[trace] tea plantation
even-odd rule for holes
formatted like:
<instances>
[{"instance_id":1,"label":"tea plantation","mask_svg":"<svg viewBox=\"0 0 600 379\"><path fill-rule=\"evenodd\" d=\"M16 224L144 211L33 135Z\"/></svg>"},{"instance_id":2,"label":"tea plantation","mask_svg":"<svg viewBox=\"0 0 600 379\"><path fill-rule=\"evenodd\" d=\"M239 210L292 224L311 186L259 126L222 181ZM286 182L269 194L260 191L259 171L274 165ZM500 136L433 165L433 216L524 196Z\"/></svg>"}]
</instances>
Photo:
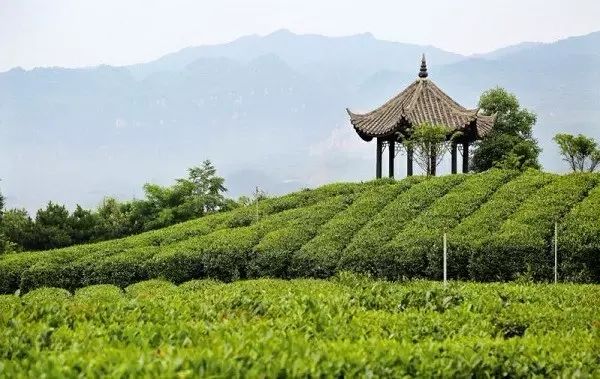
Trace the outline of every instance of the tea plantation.
<instances>
[{"instance_id":1,"label":"tea plantation","mask_svg":"<svg viewBox=\"0 0 600 379\"><path fill-rule=\"evenodd\" d=\"M600 174L555 175L536 171L518 172L494 170L479 174L335 184L264 200L246 207L127 238L51 251L0 255L0 333L0 378L39 377L53 378L80 377L482 377L600 377ZM434 281L442 278L442 235L447 232L449 285ZM546 283L554 279L553 235L555 222L558 226L559 280L560 284Z\"/></svg>"},{"instance_id":2,"label":"tea plantation","mask_svg":"<svg viewBox=\"0 0 600 379\"><path fill-rule=\"evenodd\" d=\"M225 378L248 377L545 377L583 378L600 376L600 289L594 284L502 284L451 283L446 287L436 281L383 282L341 273L329 280L297 279L289 281L274 279L246 280L225 284L210 280L191 281L177 286L165 281L151 280L129 286L123 290L113 285L97 285L79 289L73 295L64 289L40 288L23 295L0 295L0 378L165 377L169 378L214 377Z\"/></svg>"},{"instance_id":3,"label":"tea plantation","mask_svg":"<svg viewBox=\"0 0 600 379\"><path fill-rule=\"evenodd\" d=\"M554 262L552 241L555 221L559 226L559 280L600 283L600 174L555 175L536 171L518 172L493 170L481 174L453 175L433 178L415 177L397 181L381 180L365 183L340 183L259 201L258 208L253 205L123 239L42 252L9 254L0 257L0 293L26 292L39 287L58 287L72 291L81 287L98 284L113 284L123 288L136 282L160 277L176 284L195 279L210 278L226 281L262 277L285 278L327 278L341 271L350 271L386 279L442 279L442 235L446 231L449 245L448 266L450 279L485 281L507 281L523 278L536 281L552 281Z\"/></svg>"}]
</instances>

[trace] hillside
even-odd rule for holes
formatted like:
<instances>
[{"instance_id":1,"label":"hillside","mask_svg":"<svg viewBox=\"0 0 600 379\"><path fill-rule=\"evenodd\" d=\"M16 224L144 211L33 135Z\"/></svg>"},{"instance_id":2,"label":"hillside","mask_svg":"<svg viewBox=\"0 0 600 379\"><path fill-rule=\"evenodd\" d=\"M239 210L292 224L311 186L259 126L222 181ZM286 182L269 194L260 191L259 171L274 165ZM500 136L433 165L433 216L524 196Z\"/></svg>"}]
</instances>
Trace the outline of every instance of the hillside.
<instances>
[{"instance_id":1,"label":"hillside","mask_svg":"<svg viewBox=\"0 0 600 379\"><path fill-rule=\"evenodd\" d=\"M545 170L558 171L566 169L551 139L556 132L583 133L600 139L598 124L600 117L600 32L547 44L526 44L476 58L466 57L429 47L378 40L369 34L341 37L299 35L283 30L264 37L248 36L227 44L191 47L154 61L127 67L104 66L76 69L52 67L29 70L15 69L0 74L0 178L9 206L37 209L51 200L73 207L75 203L94 208L106 194L126 199L141 195L140 182L168 183L183 169L210 158L227 181L231 196L250 193L257 185L275 195L335 181L353 181L371 179L374 147L358 139L349 125L345 108L367 110L392 96L415 78L423 51L427 54L430 78L464 106L474 107L482 91L500 85L515 93L522 103L540 116L534 132L544 150L541 157Z\"/></svg>"},{"instance_id":2,"label":"hillside","mask_svg":"<svg viewBox=\"0 0 600 379\"><path fill-rule=\"evenodd\" d=\"M122 287L149 278L164 278L176 283L207 277L228 281L266 276L283 278L306 277L327 278L344 269L388 279L417 278L441 279L442 274L441 234L447 231L449 246L449 277L453 279L492 280L511 280L523 275L545 281L553 279L553 257L550 243L555 221L559 223L560 279L565 280L600 282L600 174L572 174L562 176L534 171L522 173L494 170L480 174L443 176L434 178L414 177L398 181L381 180L365 183L333 184L260 201L257 207L249 206L127 238L45 252L12 254L0 257L0 293L25 292L38 287L51 286L72 289L93 284L114 284Z\"/></svg>"}]
</instances>

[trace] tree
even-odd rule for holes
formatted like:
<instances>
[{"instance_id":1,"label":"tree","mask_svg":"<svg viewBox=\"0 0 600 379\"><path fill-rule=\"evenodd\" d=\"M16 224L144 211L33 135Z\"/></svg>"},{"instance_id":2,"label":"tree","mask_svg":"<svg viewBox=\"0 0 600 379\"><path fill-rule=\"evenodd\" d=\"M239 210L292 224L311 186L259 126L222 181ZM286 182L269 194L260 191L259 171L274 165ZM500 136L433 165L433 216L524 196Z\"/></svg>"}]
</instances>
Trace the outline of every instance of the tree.
<instances>
[{"instance_id":1,"label":"tree","mask_svg":"<svg viewBox=\"0 0 600 379\"><path fill-rule=\"evenodd\" d=\"M4 210L5 202L5 200L3 195L0 191L0 223L1 221L2 215Z\"/></svg>"},{"instance_id":2,"label":"tree","mask_svg":"<svg viewBox=\"0 0 600 379\"><path fill-rule=\"evenodd\" d=\"M224 178L217 176L215 167L207 159L201 166L189 168L187 178L179 179L171 186L164 187L156 184L148 184L144 185L145 199L122 202L110 197L106 198L96 211L86 210L78 205L72 215L64 206L49 202L45 209L38 210L34 222L25 210L9 210L3 216L4 198L0 192L0 253L7 251L48 249L95 241L117 238L170 225L204 215L208 213L227 210L240 206L235 200L225 198Z\"/></svg>"},{"instance_id":3,"label":"tree","mask_svg":"<svg viewBox=\"0 0 600 379\"><path fill-rule=\"evenodd\" d=\"M216 169L209 160L205 160L200 167L193 167L188 170L188 179L193 185L193 196L197 199L202 200L204 212L212 212L218 210L224 203L225 198L223 193L227 191L224 185L225 179L216 175Z\"/></svg>"},{"instance_id":4,"label":"tree","mask_svg":"<svg viewBox=\"0 0 600 379\"><path fill-rule=\"evenodd\" d=\"M528 110L521 107L515 95L508 92L504 89L498 87L485 91L482 95L479 102L480 109L484 114L491 115L496 114L496 121L490 134L476 144L472 160L472 167L474 171L479 172L495 167L511 168L522 170L529 168L540 169L538 158L541 150L533 136L533 127L536 122L536 115Z\"/></svg>"},{"instance_id":5,"label":"tree","mask_svg":"<svg viewBox=\"0 0 600 379\"><path fill-rule=\"evenodd\" d=\"M410 131L410 137L402 141L406 149L413 148L415 162L425 171L428 176L435 175L435 167L442 161L446 146L446 140L449 130L447 127L439 125L433 125L425 123L417 126Z\"/></svg>"},{"instance_id":6,"label":"tree","mask_svg":"<svg viewBox=\"0 0 600 379\"><path fill-rule=\"evenodd\" d=\"M72 233L71 226L69 222L69 213L65 206L49 202L45 209L39 209L36 214L34 229L34 234L35 238L34 249L49 249L68 246L73 243L71 237Z\"/></svg>"},{"instance_id":7,"label":"tree","mask_svg":"<svg viewBox=\"0 0 600 379\"><path fill-rule=\"evenodd\" d=\"M1 192L0 193L0 254L5 252L9 250L8 245L9 242L3 231L3 224L2 220L5 203L4 197L3 196Z\"/></svg>"},{"instance_id":8,"label":"tree","mask_svg":"<svg viewBox=\"0 0 600 379\"><path fill-rule=\"evenodd\" d=\"M96 239L96 235L95 235L99 221L98 215L89 210L85 210L79 205L77 205L76 209L69 217L68 223L71 236L72 243L76 244L89 242Z\"/></svg>"},{"instance_id":9,"label":"tree","mask_svg":"<svg viewBox=\"0 0 600 379\"><path fill-rule=\"evenodd\" d=\"M558 144L563 160L568 163L572 171L576 172L579 171L581 172L586 171L592 172L597 168L600 163L600 149L597 142L592 139L581 134L575 136L568 134L558 134L554 137L554 141Z\"/></svg>"},{"instance_id":10,"label":"tree","mask_svg":"<svg viewBox=\"0 0 600 379\"><path fill-rule=\"evenodd\" d=\"M33 221L25 209L11 209L4 212L2 218L2 233L5 238L5 251L13 251L30 250L35 248L36 242L34 232L34 223Z\"/></svg>"},{"instance_id":11,"label":"tree","mask_svg":"<svg viewBox=\"0 0 600 379\"><path fill-rule=\"evenodd\" d=\"M115 198L110 197L106 197L98 208L97 212L99 219L97 230L95 234L99 240L104 240L122 237L130 234L131 229L128 214L126 207L118 202Z\"/></svg>"}]
</instances>

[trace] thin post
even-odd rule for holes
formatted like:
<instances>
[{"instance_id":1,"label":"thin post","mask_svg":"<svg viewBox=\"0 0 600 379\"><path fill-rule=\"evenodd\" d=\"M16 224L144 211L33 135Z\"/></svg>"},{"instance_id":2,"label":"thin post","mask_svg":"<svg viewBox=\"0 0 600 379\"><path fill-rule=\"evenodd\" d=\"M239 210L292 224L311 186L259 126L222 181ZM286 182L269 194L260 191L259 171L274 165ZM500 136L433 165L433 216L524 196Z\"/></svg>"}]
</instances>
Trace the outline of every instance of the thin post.
<instances>
[{"instance_id":1,"label":"thin post","mask_svg":"<svg viewBox=\"0 0 600 379\"><path fill-rule=\"evenodd\" d=\"M411 147L407 147L407 176L412 176L413 174L413 148Z\"/></svg>"},{"instance_id":2,"label":"thin post","mask_svg":"<svg viewBox=\"0 0 600 379\"><path fill-rule=\"evenodd\" d=\"M457 144L456 142L452 142L451 145L451 172L452 174L456 174L457 172Z\"/></svg>"},{"instance_id":3,"label":"thin post","mask_svg":"<svg viewBox=\"0 0 600 379\"><path fill-rule=\"evenodd\" d=\"M435 148L433 147L431 147L430 154L430 172L431 176L436 176L437 154L436 156Z\"/></svg>"},{"instance_id":4,"label":"thin post","mask_svg":"<svg viewBox=\"0 0 600 379\"><path fill-rule=\"evenodd\" d=\"M469 169L469 143L467 142L463 142L463 156L462 169L463 173L468 173Z\"/></svg>"},{"instance_id":5,"label":"thin post","mask_svg":"<svg viewBox=\"0 0 600 379\"><path fill-rule=\"evenodd\" d=\"M557 283L558 281L558 230L558 224L559 223L555 222L554 235L554 282Z\"/></svg>"},{"instance_id":6,"label":"thin post","mask_svg":"<svg viewBox=\"0 0 600 379\"><path fill-rule=\"evenodd\" d=\"M389 176L390 178L394 178L394 169L395 149L395 142L393 139L389 141L389 147L388 145L389 151L389 161L388 165L389 171Z\"/></svg>"},{"instance_id":7,"label":"thin post","mask_svg":"<svg viewBox=\"0 0 600 379\"><path fill-rule=\"evenodd\" d=\"M378 138L377 137L376 154L376 178L378 179L382 177L382 140Z\"/></svg>"},{"instance_id":8,"label":"thin post","mask_svg":"<svg viewBox=\"0 0 600 379\"><path fill-rule=\"evenodd\" d=\"M256 219L258 222L259 218L259 199L260 195L259 188L260 187L256 186L255 198L256 210Z\"/></svg>"},{"instance_id":9,"label":"thin post","mask_svg":"<svg viewBox=\"0 0 600 379\"><path fill-rule=\"evenodd\" d=\"M444 285L447 285L447 236L445 232L443 235L443 279Z\"/></svg>"}]
</instances>

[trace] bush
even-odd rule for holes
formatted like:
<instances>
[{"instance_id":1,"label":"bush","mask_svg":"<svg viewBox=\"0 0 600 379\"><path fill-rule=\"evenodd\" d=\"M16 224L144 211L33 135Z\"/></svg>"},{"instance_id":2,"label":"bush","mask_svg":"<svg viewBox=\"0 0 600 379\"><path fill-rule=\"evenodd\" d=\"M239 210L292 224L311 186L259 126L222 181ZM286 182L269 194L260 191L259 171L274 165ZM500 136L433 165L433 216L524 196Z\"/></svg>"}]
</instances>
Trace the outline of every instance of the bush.
<instances>
[{"instance_id":1,"label":"bush","mask_svg":"<svg viewBox=\"0 0 600 379\"><path fill-rule=\"evenodd\" d=\"M266 235L254 249L250 270L252 276L290 277L289 267L292 256L306 243L316 236L322 225L352 204L355 199L355 195L343 195L323 202L315 206L306 208L292 221L285 227L272 231Z\"/></svg>"},{"instance_id":2,"label":"bush","mask_svg":"<svg viewBox=\"0 0 600 379\"><path fill-rule=\"evenodd\" d=\"M405 278L429 278L442 279L442 238L444 231L450 231L459 224L461 220L469 215L477 209L501 186L517 174L516 172L495 170L491 170L478 175L471 175L464 181L438 200L429 208L420 214L403 228L389 244L385 246L382 252L384 262L381 266L383 271L383 276L392 279Z\"/></svg>"},{"instance_id":3,"label":"bush","mask_svg":"<svg viewBox=\"0 0 600 379\"><path fill-rule=\"evenodd\" d=\"M515 213L502 224L497 233L484 240L474 253L469 265L470 276L477 280L514 280L518 275L527 274L536 280L550 280L553 276L553 255L551 251L551 237L553 233L554 223L558 221L572 208L586 196L591 189L598 181L598 177L592 174L573 174L562 176L543 188L519 207Z\"/></svg>"},{"instance_id":4,"label":"bush","mask_svg":"<svg viewBox=\"0 0 600 379\"><path fill-rule=\"evenodd\" d=\"M149 279L149 275L147 263L158 251L158 247L141 247L143 248L131 249L124 252L102 258L87 272L82 285L103 284L112 284L123 288L133 283Z\"/></svg>"},{"instance_id":5,"label":"bush","mask_svg":"<svg viewBox=\"0 0 600 379\"><path fill-rule=\"evenodd\" d=\"M470 258L477 246L497 232L503 222L511 216L518 208L541 188L557 178L557 176L534 170L528 170L499 189L489 200L473 213L467 217L455 228L448 232L448 275L453 278L468 278L468 265Z\"/></svg>"},{"instance_id":6,"label":"bush","mask_svg":"<svg viewBox=\"0 0 600 379\"><path fill-rule=\"evenodd\" d=\"M358 199L349 207L335 216L321 228L317 236L302 246L298 253L293 255L290 264L291 275L295 277L306 276L325 278L331 276L335 273L343 250L357 232L369 221L401 193L407 190L414 184L422 181L423 177L413 177L395 184L381 185L362 193Z\"/></svg>"},{"instance_id":7,"label":"bush","mask_svg":"<svg viewBox=\"0 0 600 379\"><path fill-rule=\"evenodd\" d=\"M129 285L125 290L109 285L86 287L73 295L63 289L49 288L37 289L23 296L0 295L0 376L8 378L150 377L155 378L217 377L272 378L436 377L479 378L498 377L521 378L537 377L596 378L600 373L598 354L598 313L600 298L595 285L502 284L453 283L448 286L426 281L398 283L373 280L350 274L340 274L333 281L311 280L255 280L224 284L196 281L177 286L159 279Z\"/></svg>"},{"instance_id":8,"label":"bush","mask_svg":"<svg viewBox=\"0 0 600 379\"><path fill-rule=\"evenodd\" d=\"M13 293L19 289L22 272L49 253L43 253L24 253L6 254L0 258L0 294L8 294Z\"/></svg>"},{"instance_id":9,"label":"bush","mask_svg":"<svg viewBox=\"0 0 600 379\"><path fill-rule=\"evenodd\" d=\"M336 184L259 202L259 219L252 206L210 216L127 238L36 253L7 254L0 256L0 293L26 292L39 287L50 286L73 290L87 284L112 283L122 287L145 278L163 278L176 283L208 277L225 281L263 276L282 277L326 277L343 270L395 279L406 277L441 278L441 247L443 230L449 235L449 273L451 278L486 280L511 280L517 278L536 280L552 280L553 257L551 243L554 221L565 217L560 232L560 274L562 279L600 282L598 255L600 231L598 226L600 194L593 187L600 183L598 174L575 174L559 176L531 171L517 176L515 172L494 170L474 175L452 175L435 178L415 177L400 181L378 180L361 184Z\"/></svg>"},{"instance_id":10,"label":"bush","mask_svg":"<svg viewBox=\"0 0 600 379\"><path fill-rule=\"evenodd\" d=\"M290 194L275 198L269 198L258 201L258 220L270 215L288 210L310 206L339 195L348 195L361 192L368 186L355 183L335 183L320 187L316 189L306 189ZM228 227L248 226L257 220L257 212L255 203L251 205L238 209L228 222Z\"/></svg>"},{"instance_id":11,"label":"bush","mask_svg":"<svg viewBox=\"0 0 600 379\"><path fill-rule=\"evenodd\" d=\"M562 280L585 282L600 283L600 186L597 185L584 200L575 207L571 211L559 225L558 241L559 265L559 275Z\"/></svg>"},{"instance_id":12,"label":"bush","mask_svg":"<svg viewBox=\"0 0 600 379\"><path fill-rule=\"evenodd\" d=\"M165 246L147 262L147 267L149 278L160 278L178 284L190 280L204 277L205 273L201 257L201 252L205 242L206 236L202 236L189 239L173 245Z\"/></svg>"},{"instance_id":13,"label":"bush","mask_svg":"<svg viewBox=\"0 0 600 379\"><path fill-rule=\"evenodd\" d=\"M465 175L452 175L443 177L427 179L415 185L384 207L382 211L355 234L343 253L340 260L338 270L350 270L362 273L369 273L379 277L383 268L380 253L382 247L393 238L404 225L409 222L425 209L465 179Z\"/></svg>"}]
</instances>

